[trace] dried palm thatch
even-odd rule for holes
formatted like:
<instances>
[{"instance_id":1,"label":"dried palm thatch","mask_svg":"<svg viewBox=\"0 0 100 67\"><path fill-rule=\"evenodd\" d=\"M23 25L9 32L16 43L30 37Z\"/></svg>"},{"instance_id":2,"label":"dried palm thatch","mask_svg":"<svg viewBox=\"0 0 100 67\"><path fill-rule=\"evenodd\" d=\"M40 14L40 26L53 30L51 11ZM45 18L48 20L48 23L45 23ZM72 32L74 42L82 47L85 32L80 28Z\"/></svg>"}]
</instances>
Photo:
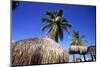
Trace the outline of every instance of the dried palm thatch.
<instances>
[{"instance_id":1,"label":"dried palm thatch","mask_svg":"<svg viewBox=\"0 0 100 67\"><path fill-rule=\"evenodd\" d=\"M78 53L79 49L78 51L78 46L70 46L69 51L71 52L69 53L75 54L73 53Z\"/></svg>"},{"instance_id":2,"label":"dried palm thatch","mask_svg":"<svg viewBox=\"0 0 100 67\"><path fill-rule=\"evenodd\" d=\"M79 46L80 54L86 54L88 51L88 47L86 46Z\"/></svg>"},{"instance_id":3,"label":"dried palm thatch","mask_svg":"<svg viewBox=\"0 0 100 67\"><path fill-rule=\"evenodd\" d=\"M69 53L70 52L72 54L83 54L87 53L87 47L83 45L82 46L78 45L73 45L71 46L70 47Z\"/></svg>"},{"instance_id":4,"label":"dried palm thatch","mask_svg":"<svg viewBox=\"0 0 100 67\"><path fill-rule=\"evenodd\" d=\"M51 39L49 38L44 37L42 38L33 38L22 40L16 42L11 45L12 49L12 53L11 51L12 57L12 65L25 65L40 64L44 64L59 63L68 62L68 51L62 47L57 43Z\"/></svg>"}]
</instances>

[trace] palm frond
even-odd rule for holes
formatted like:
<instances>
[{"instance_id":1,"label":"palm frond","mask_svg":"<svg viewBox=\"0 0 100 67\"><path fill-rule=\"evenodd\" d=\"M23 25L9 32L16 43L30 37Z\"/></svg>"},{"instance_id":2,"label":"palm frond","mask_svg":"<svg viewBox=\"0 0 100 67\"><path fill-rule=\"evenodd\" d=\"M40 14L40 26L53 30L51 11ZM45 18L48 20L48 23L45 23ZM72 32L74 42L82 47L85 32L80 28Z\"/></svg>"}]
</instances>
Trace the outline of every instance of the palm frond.
<instances>
[{"instance_id":1,"label":"palm frond","mask_svg":"<svg viewBox=\"0 0 100 67\"><path fill-rule=\"evenodd\" d=\"M65 25L61 25L62 28L70 34L71 32L71 27L73 27L67 24L63 24Z\"/></svg>"},{"instance_id":2,"label":"palm frond","mask_svg":"<svg viewBox=\"0 0 100 67\"><path fill-rule=\"evenodd\" d=\"M57 16L61 16L62 18L63 14L63 10L62 9L58 11Z\"/></svg>"},{"instance_id":3,"label":"palm frond","mask_svg":"<svg viewBox=\"0 0 100 67\"><path fill-rule=\"evenodd\" d=\"M46 29L47 29L51 28L52 24L48 24L41 28L42 32L43 31Z\"/></svg>"},{"instance_id":4,"label":"palm frond","mask_svg":"<svg viewBox=\"0 0 100 67\"><path fill-rule=\"evenodd\" d=\"M64 23L64 21L62 25L67 27L70 28L72 27L72 25L68 23Z\"/></svg>"},{"instance_id":5,"label":"palm frond","mask_svg":"<svg viewBox=\"0 0 100 67\"><path fill-rule=\"evenodd\" d=\"M73 26L68 22L68 19L67 21L64 17L61 23L60 21L60 23L61 25L66 26L70 28Z\"/></svg>"},{"instance_id":6,"label":"palm frond","mask_svg":"<svg viewBox=\"0 0 100 67\"><path fill-rule=\"evenodd\" d=\"M54 22L50 19L48 18L42 18L42 20L41 18L42 22L50 23Z\"/></svg>"},{"instance_id":7,"label":"palm frond","mask_svg":"<svg viewBox=\"0 0 100 67\"><path fill-rule=\"evenodd\" d=\"M50 33L53 28L51 27L48 32Z\"/></svg>"},{"instance_id":8,"label":"palm frond","mask_svg":"<svg viewBox=\"0 0 100 67\"><path fill-rule=\"evenodd\" d=\"M70 22L64 18L63 17L62 22L67 22L65 23Z\"/></svg>"},{"instance_id":9,"label":"palm frond","mask_svg":"<svg viewBox=\"0 0 100 67\"><path fill-rule=\"evenodd\" d=\"M58 16L57 15L57 11L53 11L54 17Z\"/></svg>"},{"instance_id":10,"label":"palm frond","mask_svg":"<svg viewBox=\"0 0 100 67\"><path fill-rule=\"evenodd\" d=\"M46 14L47 15L51 18L52 18L53 20L54 16L53 12L51 12L47 11Z\"/></svg>"}]
</instances>

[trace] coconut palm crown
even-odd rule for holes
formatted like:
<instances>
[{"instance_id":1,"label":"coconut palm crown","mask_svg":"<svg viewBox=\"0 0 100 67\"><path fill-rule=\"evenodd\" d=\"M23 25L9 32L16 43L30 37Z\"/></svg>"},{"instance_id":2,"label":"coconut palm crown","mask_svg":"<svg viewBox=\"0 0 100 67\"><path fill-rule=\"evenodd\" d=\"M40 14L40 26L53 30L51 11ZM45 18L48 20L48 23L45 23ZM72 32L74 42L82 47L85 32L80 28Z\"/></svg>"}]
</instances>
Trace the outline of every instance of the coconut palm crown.
<instances>
[{"instance_id":1,"label":"coconut palm crown","mask_svg":"<svg viewBox=\"0 0 100 67\"><path fill-rule=\"evenodd\" d=\"M68 32L71 30L69 29L73 26L67 21L69 20L66 20L63 16L64 14L62 8L61 10L55 11L46 11L45 15L47 16L42 18L42 22L46 23L45 24L45 26L43 26L41 30L43 31L47 29L48 29L48 33L50 33L50 38L56 41L57 43L58 41L58 39L63 40L63 30L66 30Z\"/></svg>"}]
</instances>

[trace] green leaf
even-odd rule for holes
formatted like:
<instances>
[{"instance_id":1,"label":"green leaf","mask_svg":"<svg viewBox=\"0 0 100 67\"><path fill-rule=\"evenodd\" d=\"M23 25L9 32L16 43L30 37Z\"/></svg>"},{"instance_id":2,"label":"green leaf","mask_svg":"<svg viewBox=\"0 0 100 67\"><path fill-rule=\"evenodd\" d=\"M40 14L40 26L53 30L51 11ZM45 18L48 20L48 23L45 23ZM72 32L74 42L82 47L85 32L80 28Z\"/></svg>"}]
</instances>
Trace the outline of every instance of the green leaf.
<instances>
[{"instance_id":1,"label":"green leaf","mask_svg":"<svg viewBox=\"0 0 100 67\"><path fill-rule=\"evenodd\" d=\"M51 18L54 18L54 14L51 12L47 11L46 14L47 15Z\"/></svg>"},{"instance_id":2,"label":"green leaf","mask_svg":"<svg viewBox=\"0 0 100 67\"><path fill-rule=\"evenodd\" d=\"M63 14L63 10L62 9L58 11L57 16L61 16L62 18Z\"/></svg>"},{"instance_id":3,"label":"green leaf","mask_svg":"<svg viewBox=\"0 0 100 67\"><path fill-rule=\"evenodd\" d=\"M45 25L44 28L43 26L41 30L44 31L46 29L47 29L51 28L52 24L47 24L49 25Z\"/></svg>"},{"instance_id":4,"label":"green leaf","mask_svg":"<svg viewBox=\"0 0 100 67\"><path fill-rule=\"evenodd\" d=\"M42 22L52 23L53 21L51 19L47 18L42 18Z\"/></svg>"},{"instance_id":5,"label":"green leaf","mask_svg":"<svg viewBox=\"0 0 100 67\"><path fill-rule=\"evenodd\" d=\"M66 22L67 24L68 20L67 20L64 18L63 17L62 22Z\"/></svg>"}]
</instances>

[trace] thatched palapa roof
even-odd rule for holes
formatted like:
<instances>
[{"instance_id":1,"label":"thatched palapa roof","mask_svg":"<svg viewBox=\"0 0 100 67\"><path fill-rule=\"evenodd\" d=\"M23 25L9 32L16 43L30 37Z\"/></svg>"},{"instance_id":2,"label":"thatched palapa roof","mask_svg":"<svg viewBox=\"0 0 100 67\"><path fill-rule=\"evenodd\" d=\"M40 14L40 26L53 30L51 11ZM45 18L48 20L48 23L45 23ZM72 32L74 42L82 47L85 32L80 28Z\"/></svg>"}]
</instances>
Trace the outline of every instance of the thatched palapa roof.
<instances>
[{"instance_id":1,"label":"thatched palapa roof","mask_svg":"<svg viewBox=\"0 0 100 67\"><path fill-rule=\"evenodd\" d=\"M12 64L15 65L24 65L39 64L44 64L59 63L68 62L68 51L62 47L57 43L51 39L49 38L44 37L42 38L32 38L21 40L16 42L11 45L12 49L11 47L12 51L11 53L12 55Z\"/></svg>"},{"instance_id":2,"label":"thatched palapa roof","mask_svg":"<svg viewBox=\"0 0 100 67\"><path fill-rule=\"evenodd\" d=\"M87 48L88 50L87 46L81 45L83 46L79 45L71 45L69 49L69 53L72 54L83 54L87 53Z\"/></svg>"}]
</instances>

